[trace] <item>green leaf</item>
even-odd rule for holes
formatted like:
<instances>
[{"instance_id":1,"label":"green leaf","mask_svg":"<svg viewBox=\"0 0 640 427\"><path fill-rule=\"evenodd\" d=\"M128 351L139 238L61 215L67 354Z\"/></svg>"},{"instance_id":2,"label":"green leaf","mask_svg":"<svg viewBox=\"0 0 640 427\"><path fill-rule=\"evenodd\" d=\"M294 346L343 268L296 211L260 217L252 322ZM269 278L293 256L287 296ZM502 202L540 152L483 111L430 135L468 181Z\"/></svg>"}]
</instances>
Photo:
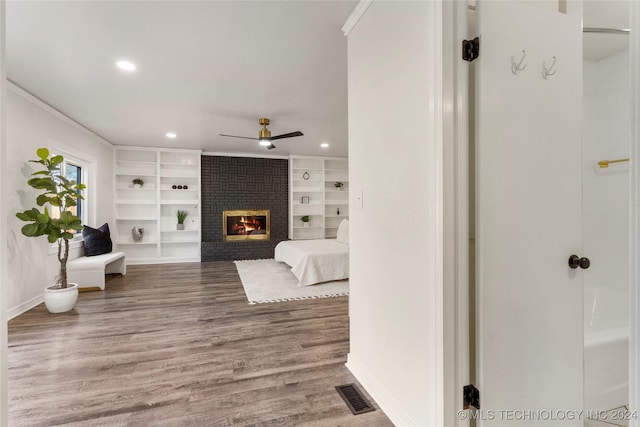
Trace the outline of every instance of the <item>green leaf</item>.
<instances>
[{"instance_id":1,"label":"green leaf","mask_svg":"<svg viewBox=\"0 0 640 427\"><path fill-rule=\"evenodd\" d=\"M60 164L64 159L62 155L57 155L53 157L52 157L50 161L52 166L56 166Z\"/></svg>"},{"instance_id":2,"label":"green leaf","mask_svg":"<svg viewBox=\"0 0 640 427\"><path fill-rule=\"evenodd\" d=\"M38 206L42 206L50 201L50 197L44 194L42 194L37 197L36 202Z\"/></svg>"},{"instance_id":3,"label":"green leaf","mask_svg":"<svg viewBox=\"0 0 640 427\"><path fill-rule=\"evenodd\" d=\"M82 230L84 227L81 222L80 220L72 222L69 226L70 228L75 230L78 231L82 231Z\"/></svg>"},{"instance_id":4,"label":"green leaf","mask_svg":"<svg viewBox=\"0 0 640 427\"><path fill-rule=\"evenodd\" d=\"M49 243L55 243L58 239L59 238L52 234L50 234L47 236Z\"/></svg>"},{"instance_id":5,"label":"green leaf","mask_svg":"<svg viewBox=\"0 0 640 427\"><path fill-rule=\"evenodd\" d=\"M70 240L74 238L74 234L68 232L64 232L66 233L63 233L62 238L66 240Z\"/></svg>"},{"instance_id":6,"label":"green leaf","mask_svg":"<svg viewBox=\"0 0 640 427\"><path fill-rule=\"evenodd\" d=\"M51 178L33 178L29 180L28 179L28 184L34 188L39 189L44 189L48 190L52 192L56 192L56 186L54 182Z\"/></svg>"},{"instance_id":7,"label":"green leaf","mask_svg":"<svg viewBox=\"0 0 640 427\"><path fill-rule=\"evenodd\" d=\"M39 214L37 217L37 221L40 223L44 224L48 224L49 222L49 217L46 213L44 214Z\"/></svg>"},{"instance_id":8,"label":"green leaf","mask_svg":"<svg viewBox=\"0 0 640 427\"><path fill-rule=\"evenodd\" d=\"M50 153L48 149L46 148L39 148L36 153L39 158L43 161L47 159L49 157Z\"/></svg>"},{"instance_id":9,"label":"green leaf","mask_svg":"<svg viewBox=\"0 0 640 427\"><path fill-rule=\"evenodd\" d=\"M16 213L16 217L17 217L23 221L34 221L35 219L32 214L31 211L23 211L25 212L20 212Z\"/></svg>"},{"instance_id":10,"label":"green leaf","mask_svg":"<svg viewBox=\"0 0 640 427\"><path fill-rule=\"evenodd\" d=\"M32 175L49 175L49 171L45 170L40 170L42 171L37 171L32 173Z\"/></svg>"},{"instance_id":11,"label":"green leaf","mask_svg":"<svg viewBox=\"0 0 640 427\"><path fill-rule=\"evenodd\" d=\"M34 237L39 235L38 232L38 226L39 225L31 223L33 224L28 224L22 227L21 231L22 231L23 235L27 236L28 237Z\"/></svg>"}]
</instances>

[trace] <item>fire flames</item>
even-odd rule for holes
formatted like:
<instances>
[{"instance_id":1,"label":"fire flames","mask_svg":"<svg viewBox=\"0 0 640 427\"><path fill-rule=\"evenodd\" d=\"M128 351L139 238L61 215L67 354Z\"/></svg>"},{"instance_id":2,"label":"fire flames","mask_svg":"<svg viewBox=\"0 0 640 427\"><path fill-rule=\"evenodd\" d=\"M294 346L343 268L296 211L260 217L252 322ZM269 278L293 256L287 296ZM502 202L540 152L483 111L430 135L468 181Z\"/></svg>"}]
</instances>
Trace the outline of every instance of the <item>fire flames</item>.
<instances>
[{"instance_id":1,"label":"fire flames","mask_svg":"<svg viewBox=\"0 0 640 427\"><path fill-rule=\"evenodd\" d=\"M252 232L262 230L262 224L254 217L247 216L245 217L241 217L237 222L232 225L232 230L234 234L251 234Z\"/></svg>"}]
</instances>

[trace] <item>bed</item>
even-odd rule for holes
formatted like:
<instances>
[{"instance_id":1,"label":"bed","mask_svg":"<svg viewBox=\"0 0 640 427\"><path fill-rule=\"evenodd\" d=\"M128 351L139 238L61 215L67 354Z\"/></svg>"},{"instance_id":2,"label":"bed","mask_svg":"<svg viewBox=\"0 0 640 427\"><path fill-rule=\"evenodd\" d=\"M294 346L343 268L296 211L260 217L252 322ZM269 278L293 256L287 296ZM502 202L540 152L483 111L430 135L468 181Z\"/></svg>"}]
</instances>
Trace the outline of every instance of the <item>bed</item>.
<instances>
[{"instance_id":1,"label":"bed","mask_svg":"<svg viewBox=\"0 0 640 427\"><path fill-rule=\"evenodd\" d=\"M337 239L298 240L282 241L276 246L274 257L277 262L283 262L291 266L291 271L299 281L299 286L307 286L330 281L342 280L349 277L348 220L344 219L339 226Z\"/></svg>"}]
</instances>

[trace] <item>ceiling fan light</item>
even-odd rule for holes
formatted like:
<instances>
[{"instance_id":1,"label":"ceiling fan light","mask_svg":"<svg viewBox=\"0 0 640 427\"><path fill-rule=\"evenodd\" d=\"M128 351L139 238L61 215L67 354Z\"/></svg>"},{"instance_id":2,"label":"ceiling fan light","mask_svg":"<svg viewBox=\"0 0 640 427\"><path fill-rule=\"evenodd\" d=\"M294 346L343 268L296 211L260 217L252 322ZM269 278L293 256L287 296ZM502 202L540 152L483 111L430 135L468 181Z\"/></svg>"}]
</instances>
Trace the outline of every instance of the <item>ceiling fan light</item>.
<instances>
[{"instance_id":1,"label":"ceiling fan light","mask_svg":"<svg viewBox=\"0 0 640 427\"><path fill-rule=\"evenodd\" d=\"M271 143L270 139L266 138L260 138L259 140L259 144L263 146L270 146L271 144Z\"/></svg>"}]
</instances>

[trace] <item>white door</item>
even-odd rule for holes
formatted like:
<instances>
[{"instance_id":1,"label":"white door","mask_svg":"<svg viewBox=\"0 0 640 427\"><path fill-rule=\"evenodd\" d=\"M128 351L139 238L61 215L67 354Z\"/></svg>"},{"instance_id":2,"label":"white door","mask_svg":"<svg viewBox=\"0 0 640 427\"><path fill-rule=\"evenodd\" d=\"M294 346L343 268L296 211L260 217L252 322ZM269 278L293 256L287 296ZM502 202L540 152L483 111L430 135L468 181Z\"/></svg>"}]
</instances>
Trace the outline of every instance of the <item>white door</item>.
<instances>
[{"instance_id":1,"label":"white door","mask_svg":"<svg viewBox=\"0 0 640 427\"><path fill-rule=\"evenodd\" d=\"M582 253L581 190L582 44L581 19L543 6L517 2L478 0L477 23L481 42L480 57L476 61L476 169L477 327L477 377L485 425L581 425L583 420L558 419L571 415L564 411L580 411L583 405L583 309L582 270L568 268L569 255L589 256ZM543 78L543 65L551 66L555 55L556 62L547 79ZM512 63L519 63L524 55L519 71L512 69Z\"/></svg>"}]
</instances>

